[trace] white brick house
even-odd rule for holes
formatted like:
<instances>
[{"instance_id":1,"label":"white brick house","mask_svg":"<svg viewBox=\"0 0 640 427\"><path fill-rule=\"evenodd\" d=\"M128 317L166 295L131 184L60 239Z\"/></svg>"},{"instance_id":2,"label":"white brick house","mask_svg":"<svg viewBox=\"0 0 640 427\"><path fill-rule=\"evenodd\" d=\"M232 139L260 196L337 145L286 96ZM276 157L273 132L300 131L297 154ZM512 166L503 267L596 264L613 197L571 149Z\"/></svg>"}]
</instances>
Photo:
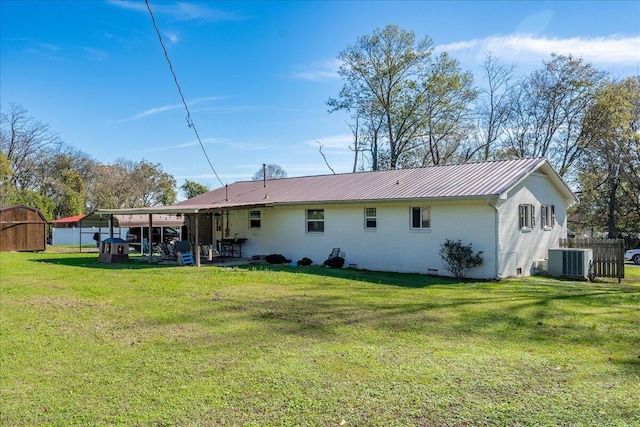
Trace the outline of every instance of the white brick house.
<instances>
[{"instance_id":1,"label":"white brick house","mask_svg":"<svg viewBox=\"0 0 640 427\"><path fill-rule=\"evenodd\" d=\"M225 238L247 238L242 247L242 257L279 253L294 261L308 256L318 265L326 259L332 248L340 248L345 254L346 263L365 269L388 271L448 274L439 255L441 244L447 239L473 244L473 249L483 251L484 263L470 272L471 278L493 278L534 274L538 260L547 258L547 249L558 247L559 239L567 235L567 209L577 198L544 158L460 164L411 169L291 178L277 180L237 182L172 206L135 212L180 212L186 215L191 240L200 244L213 244Z\"/></svg>"}]
</instances>

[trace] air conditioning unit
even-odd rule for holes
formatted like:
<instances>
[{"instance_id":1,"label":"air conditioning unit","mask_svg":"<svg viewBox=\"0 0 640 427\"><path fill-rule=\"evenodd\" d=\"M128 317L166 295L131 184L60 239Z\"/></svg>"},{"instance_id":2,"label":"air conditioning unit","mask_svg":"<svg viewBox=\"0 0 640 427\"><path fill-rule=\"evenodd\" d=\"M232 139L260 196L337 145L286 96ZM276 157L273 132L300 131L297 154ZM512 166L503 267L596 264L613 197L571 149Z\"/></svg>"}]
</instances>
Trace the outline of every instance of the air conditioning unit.
<instances>
[{"instance_id":1,"label":"air conditioning unit","mask_svg":"<svg viewBox=\"0 0 640 427\"><path fill-rule=\"evenodd\" d=\"M571 248L564 248L560 249L548 249L548 273L553 276L560 277L568 277L589 279L590 271L593 261L593 253L592 249Z\"/></svg>"}]
</instances>

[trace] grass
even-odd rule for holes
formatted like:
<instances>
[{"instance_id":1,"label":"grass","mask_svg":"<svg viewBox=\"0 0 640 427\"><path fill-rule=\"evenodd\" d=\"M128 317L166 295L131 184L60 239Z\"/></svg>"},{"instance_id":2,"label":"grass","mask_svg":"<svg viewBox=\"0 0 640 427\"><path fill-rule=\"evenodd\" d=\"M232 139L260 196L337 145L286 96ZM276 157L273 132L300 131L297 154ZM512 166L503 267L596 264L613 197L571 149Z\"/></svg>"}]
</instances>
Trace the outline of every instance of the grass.
<instances>
[{"instance_id":1,"label":"grass","mask_svg":"<svg viewBox=\"0 0 640 427\"><path fill-rule=\"evenodd\" d=\"M305 267L250 267L240 268L151 266L133 261L125 265L97 264L95 253L44 253L40 254L0 253L0 425L184 426L237 425L365 426L552 425L640 425L638 398L640 394L640 268L629 267L622 285L606 279L591 283L537 277L499 282L461 282L425 276Z\"/></svg>"}]
</instances>

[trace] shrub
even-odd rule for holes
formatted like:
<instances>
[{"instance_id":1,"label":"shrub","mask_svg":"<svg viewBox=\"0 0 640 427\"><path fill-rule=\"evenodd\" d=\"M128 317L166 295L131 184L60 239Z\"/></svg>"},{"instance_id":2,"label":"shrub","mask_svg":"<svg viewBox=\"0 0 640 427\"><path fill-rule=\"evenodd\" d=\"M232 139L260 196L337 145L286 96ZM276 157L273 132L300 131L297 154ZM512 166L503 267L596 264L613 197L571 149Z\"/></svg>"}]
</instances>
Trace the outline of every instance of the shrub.
<instances>
[{"instance_id":1,"label":"shrub","mask_svg":"<svg viewBox=\"0 0 640 427\"><path fill-rule=\"evenodd\" d=\"M312 264L313 262L310 258L306 257L303 258L297 261L297 265L300 266L308 266Z\"/></svg>"},{"instance_id":2,"label":"shrub","mask_svg":"<svg viewBox=\"0 0 640 427\"><path fill-rule=\"evenodd\" d=\"M323 264L331 268L342 268L345 262L344 258L337 256L339 257L332 257L328 259Z\"/></svg>"},{"instance_id":3,"label":"shrub","mask_svg":"<svg viewBox=\"0 0 640 427\"><path fill-rule=\"evenodd\" d=\"M445 264L445 269L451 273L455 278L460 279L465 278L470 269L483 264L482 250L474 254L471 243L464 246L460 240L454 241L447 239L441 246L439 253Z\"/></svg>"},{"instance_id":4,"label":"shrub","mask_svg":"<svg viewBox=\"0 0 640 427\"><path fill-rule=\"evenodd\" d=\"M270 264L282 264L290 262L290 261L286 259L283 255L279 254L270 254L265 257L265 260Z\"/></svg>"}]
</instances>

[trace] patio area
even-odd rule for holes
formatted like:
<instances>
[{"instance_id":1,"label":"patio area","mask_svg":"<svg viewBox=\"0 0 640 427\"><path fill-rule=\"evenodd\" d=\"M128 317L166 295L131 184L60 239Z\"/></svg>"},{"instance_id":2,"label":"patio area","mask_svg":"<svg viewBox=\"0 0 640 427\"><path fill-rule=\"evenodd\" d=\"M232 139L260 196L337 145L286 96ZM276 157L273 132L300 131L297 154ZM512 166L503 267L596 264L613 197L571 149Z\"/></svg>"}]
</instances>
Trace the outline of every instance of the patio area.
<instances>
[{"instance_id":1,"label":"patio area","mask_svg":"<svg viewBox=\"0 0 640 427\"><path fill-rule=\"evenodd\" d=\"M243 257L214 257L210 260L207 256L200 256L200 266L207 266L230 267L239 265L258 264L263 264L267 262L262 259L258 259ZM172 256L154 255L152 256L144 255L142 256L133 256L129 258L130 261L137 262L146 262L151 264L172 265L181 265L177 256ZM194 264L184 265L187 266L191 266L195 265L195 261Z\"/></svg>"}]
</instances>

